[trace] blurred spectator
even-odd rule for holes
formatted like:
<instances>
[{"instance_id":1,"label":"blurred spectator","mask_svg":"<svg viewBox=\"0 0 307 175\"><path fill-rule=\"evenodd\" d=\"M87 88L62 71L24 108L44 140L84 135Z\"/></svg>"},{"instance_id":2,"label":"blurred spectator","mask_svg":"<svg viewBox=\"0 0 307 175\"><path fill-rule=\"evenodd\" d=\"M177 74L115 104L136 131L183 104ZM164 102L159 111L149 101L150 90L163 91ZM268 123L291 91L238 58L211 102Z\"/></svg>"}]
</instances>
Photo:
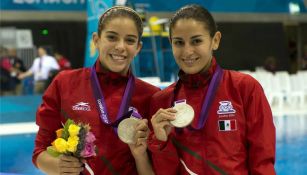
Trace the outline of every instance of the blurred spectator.
<instances>
[{"instance_id":1,"label":"blurred spectator","mask_svg":"<svg viewBox=\"0 0 307 175\"><path fill-rule=\"evenodd\" d=\"M49 72L48 78L46 82L45 83L45 89L50 85L53 79L58 73L58 72L63 70L67 70L71 69L71 64L66 57L64 57L61 53L57 52L55 52L54 55L60 68L59 70L53 70Z\"/></svg>"},{"instance_id":2,"label":"blurred spectator","mask_svg":"<svg viewBox=\"0 0 307 175\"><path fill-rule=\"evenodd\" d=\"M50 72L55 70L59 70L59 66L55 58L51 56L47 55L47 54L46 50L42 47L39 47L38 50L38 57L36 58L35 59L31 67L27 72L23 73L18 76L19 79L23 79L30 76L34 75L34 93L39 94L44 92L46 85Z\"/></svg>"},{"instance_id":3,"label":"blurred spectator","mask_svg":"<svg viewBox=\"0 0 307 175\"><path fill-rule=\"evenodd\" d=\"M298 54L297 48L297 44L295 39L294 38L290 38L288 42L289 53L290 63L290 68L289 73L291 74L295 74L297 72L298 68L298 61L297 52Z\"/></svg>"},{"instance_id":4,"label":"blurred spectator","mask_svg":"<svg viewBox=\"0 0 307 175\"><path fill-rule=\"evenodd\" d=\"M17 54L16 49L11 49L10 48L9 53L10 62L12 66L10 72L11 78L11 82L12 88L14 92L15 95L21 95L22 93L22 84L20 80L18 78L19 74L20 74L26 71L26 69L23 62L20 58L17 57Z\"/></svg>"},{"instance_id":5,"label":"blurred spectator","mask_svg":"<svg viewBox=\"0 0 307 175\"><path fill-rule=\"evenodd\" d=\"M264 68L265 70L273 73L273 75L276 71L277 67L277 61L275 57L273 56L268 56L265 60L264 64Z\"/></svg>"},{"instance_id":6,"label":"blurred spectator","mask_svg":"<svg viewBox=\"0 0 307 175\"><path fill-rule=\"evenodd\" d=\"M66 57L64 57L61 53L57 52L55 52L54 55L60 67L60 71L65 70L71 69L71 64Z\"/></svg>"},{"instance_id":7,"label":"blurred spectator","mask_svg":"<svg viewBox=\"0 0 307 175\"><path fill-rule=\"evenodd\" d=\"M301 69L303 70L307 70L307 43L304 47L303 58L302 56L301 63L301 67L302 65Z\"/></svg>"},{"instance_id":8,"label":"blurred spectator","mask_svg":"<svg viewBox=\"0 0 307 175\"><path fill-rule=\"evenodd\" d=\"M17 77L19 74L25 71L25 68L22 60L18 58L16 53L16 49L9 49L9 50L3 47L2 47L0 53L1 51L1 95L20 95L22 92L22 86L21 82Z\"/></svg>"},{"instance_id":9,"label":"blurred spectator","mask_svg":"<svg viewBox=\"0 0 307 175\"><path fill-rule=\"evenodd\" d=\"M8 49L2 46L0 48L0 74L1 86L0 84L1 91L1 95L7 95L11 88L10 87L10 70L12 66L11 67L10 61L8 55Z\"/></svg>"}]
</instances>

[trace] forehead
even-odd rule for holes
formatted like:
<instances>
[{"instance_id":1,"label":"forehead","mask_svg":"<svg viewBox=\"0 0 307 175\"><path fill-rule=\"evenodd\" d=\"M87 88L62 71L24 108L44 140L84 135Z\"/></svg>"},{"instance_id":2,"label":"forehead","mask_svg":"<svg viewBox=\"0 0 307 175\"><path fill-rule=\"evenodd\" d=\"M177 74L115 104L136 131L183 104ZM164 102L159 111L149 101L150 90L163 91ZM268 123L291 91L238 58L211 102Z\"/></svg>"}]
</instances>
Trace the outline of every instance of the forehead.
<instances>
[{"instance_id":1,"label":"forehead","mask_svg":"<svg viewBox=\"0 0 307 175\"><path fill-rule=\"evenodd\" d=\"M132 19L128 17L118 16L119 17L115 17L107 21L104 27L104 31L113 31L119 33L129 33L135 35L139 34L138 33L137 27L135 23Z\"/></svg>"},{"instance_id":2,"label":"forehead","mask_svg":"<svg viewBox=\"0 0 307 175\"><path fill-rule=\"evenodd\" d=\"M206 24L203 22L190 18L186 19L180 19L177 21L176 22L172 29L172 35L194 35L196 34L200 35L204 35L209 34L209 32L206 27Z\"/></svg>"}]
</instances>

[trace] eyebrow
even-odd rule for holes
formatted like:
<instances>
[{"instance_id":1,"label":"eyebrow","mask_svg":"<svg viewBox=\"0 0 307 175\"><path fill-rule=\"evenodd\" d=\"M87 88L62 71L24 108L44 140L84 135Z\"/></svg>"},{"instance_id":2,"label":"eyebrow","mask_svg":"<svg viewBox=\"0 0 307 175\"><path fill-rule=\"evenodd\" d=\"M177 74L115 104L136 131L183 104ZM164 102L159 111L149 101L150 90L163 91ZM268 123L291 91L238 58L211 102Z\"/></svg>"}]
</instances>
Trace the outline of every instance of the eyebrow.
<instances>
[{"instance_id":1,"label":"eyebrow","mask_svg":"<svg viewBox=\"0 0 307 175\"><path fill-rule=\"evenodd\" d=\"M117 35L119 35L119 34L113 31L106 31L106 33ZM128 34L128 37L132 37L137 39L137 36L136 35Z\"/></svg>"},{"instance_id":2,"label":"eyebrow","mask_svg":"<svg viewBox=\"0 0 307 175\"><path fill-rule=\"evenodd\" d=\"M202 36L204 35L194 35L196 36L192 36L191 39L194 39ZM175 39L179 40L182 40L182 38L180 37L175 37L171 38L177 40Z\"/></svg>"},{"instance_id":3,"label":"eyebrow","mask_svg":"<svg viewBox=\"0 0 307 175\"><path fill-rule=\"evenodd\" d=\"M191 39L194 39L202 36L204 35L194 35L196 36L192 36Z\"/></svg>"},{"instance_id":4,"label":"eyebrow","mask_svg":"<svg viewBox=\"0 0 307 175\"><path fill-rule=\"evenodd\" d=\"M173 40L182 40L182 38L178 37L172 37Z\"/></svg>"}]
</instances>

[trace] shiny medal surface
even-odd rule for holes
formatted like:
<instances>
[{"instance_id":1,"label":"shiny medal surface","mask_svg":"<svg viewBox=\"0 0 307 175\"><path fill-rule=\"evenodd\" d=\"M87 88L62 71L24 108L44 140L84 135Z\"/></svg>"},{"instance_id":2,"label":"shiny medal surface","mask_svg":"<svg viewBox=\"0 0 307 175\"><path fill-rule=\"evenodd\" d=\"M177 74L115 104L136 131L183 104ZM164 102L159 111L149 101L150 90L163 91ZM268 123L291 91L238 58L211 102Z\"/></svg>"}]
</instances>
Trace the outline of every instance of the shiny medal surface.
<instances>
[{"instance_id":1,"label":"shiny medal surface","mask_svg":"<svg viewBox=\"0 0 307 175\"><path fill-rule=\"evenodd\" d=\"M119 139L125 143L129 144L133 144L135 143L135 139L134 139L136 132L136 126L138 123L140 119L138 119L134 117L131 117L123 120L119 123L117 132L118 132Z\"/></svg>"},{"instance_id":2,"label":"shiny medal surface","mask_svg":"<svg viewBox=\"0 0 307 175\"><path fill-rule=\"evenodd\" d=\"M194 111L192 107L193 106L188 105L185 100L183 102L175 103L174 109L177 110L176 117L176 119L169 122L174 126L180 128L186 127L186 126L190 125L194 118Z\"/></svg>"}]
</instances>

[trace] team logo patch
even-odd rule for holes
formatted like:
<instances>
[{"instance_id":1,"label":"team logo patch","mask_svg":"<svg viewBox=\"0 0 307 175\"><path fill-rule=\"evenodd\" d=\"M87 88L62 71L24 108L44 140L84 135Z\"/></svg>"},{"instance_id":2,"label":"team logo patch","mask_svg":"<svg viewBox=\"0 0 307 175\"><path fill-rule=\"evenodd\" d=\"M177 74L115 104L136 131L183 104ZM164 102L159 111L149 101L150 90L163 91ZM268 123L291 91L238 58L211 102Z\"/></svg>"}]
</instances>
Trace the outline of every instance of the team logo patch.
<instances>
[{"instance_id":1,"label":"team logo patch","mask_svg":"<svg viewBox=\"0 0 307 175\"><path fill-rule=\"evenodd\" d=\"M217 114L232 114L237 112L235 111L237 110L233 109L232 103L229 101L220 101L219 104L220 102L219 110L218 108Z\"/></svg>"},{"instance_id":2,"label":"team logo patch","mask_svg":"<svg viewBox=\"0 0 307 175\"><path fill-rule=\"evenodd\" d=\"M89 104L89 103L82 102L78 102L76 105L72 106L72 110L77 111L91 111Z\"/></svg>"},{"instance_id":3,"label":"team logo patch","mask_svg":"<svg viewBox=\"0 0 307 175\"><path fill-rule=\"evenodd\" d=\"M218 123L219 127L219 131L232 131L237 130L237 124L235 119L230 119L232 120L219 120Z\"/></svg>"}]
</instances>

